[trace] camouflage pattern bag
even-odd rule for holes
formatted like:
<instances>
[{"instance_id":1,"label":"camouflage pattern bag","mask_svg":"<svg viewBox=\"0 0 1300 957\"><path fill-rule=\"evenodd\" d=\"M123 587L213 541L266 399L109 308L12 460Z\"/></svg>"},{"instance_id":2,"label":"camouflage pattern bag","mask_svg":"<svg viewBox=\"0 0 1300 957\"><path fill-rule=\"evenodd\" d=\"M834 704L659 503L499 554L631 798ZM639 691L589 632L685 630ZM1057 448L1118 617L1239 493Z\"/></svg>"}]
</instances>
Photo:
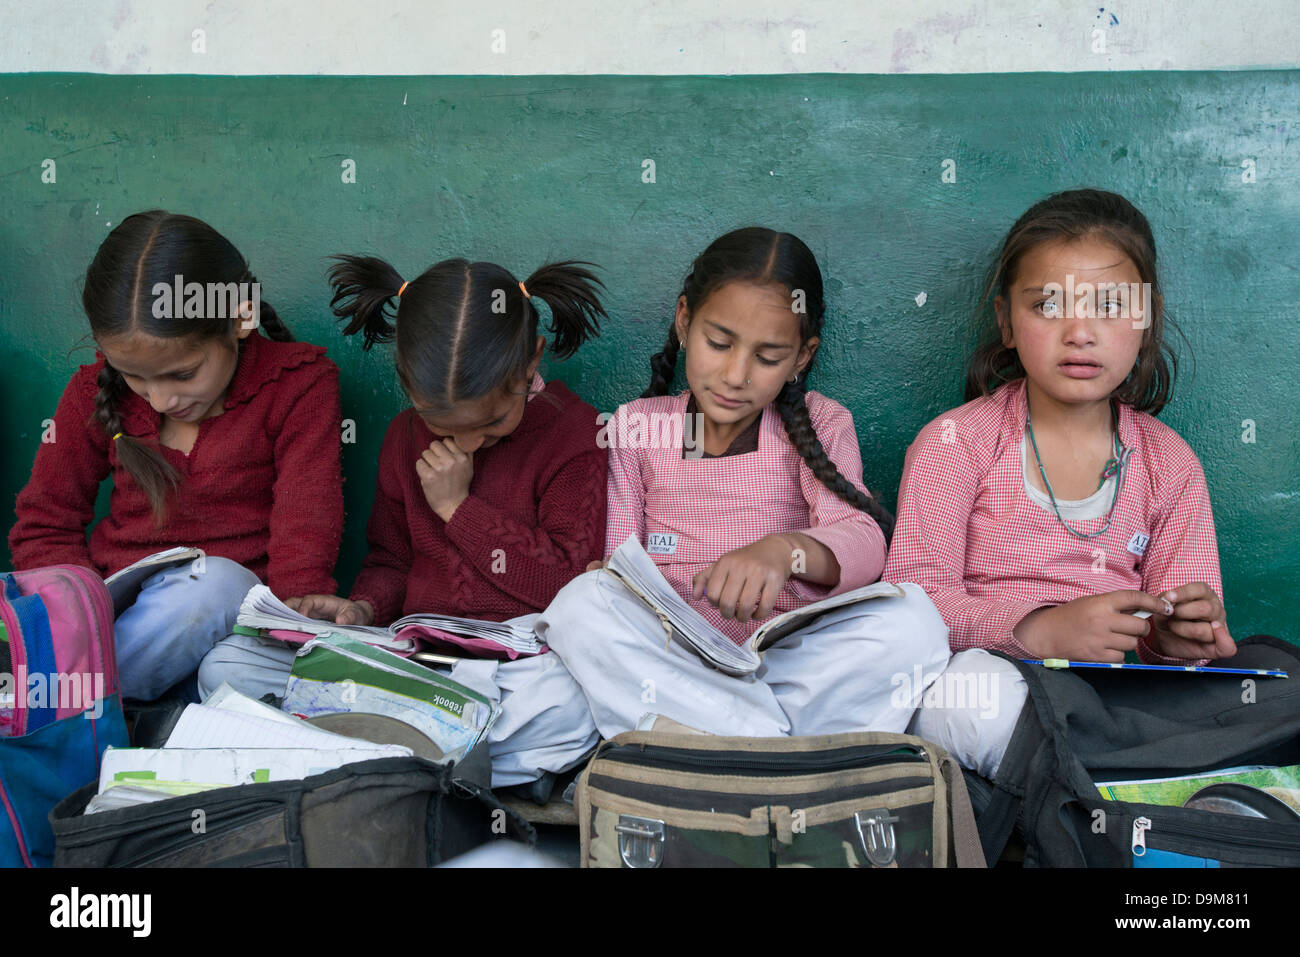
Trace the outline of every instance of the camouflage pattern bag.
<instances>
[{"instance_id":1,"label":"camouflage pattern bag","mask_svg":"<svg viewBox=\"0 0 1300 957\"><path fill-rule=\"evenodd\" d=\"M581 834L582 867L908 867L985 866L964 779L956 762L939 747L914 736L880 733L855 733L799 737L753 738L633 731L601 743L578 782L575 799Z\"/></svg>"}]
</instances>

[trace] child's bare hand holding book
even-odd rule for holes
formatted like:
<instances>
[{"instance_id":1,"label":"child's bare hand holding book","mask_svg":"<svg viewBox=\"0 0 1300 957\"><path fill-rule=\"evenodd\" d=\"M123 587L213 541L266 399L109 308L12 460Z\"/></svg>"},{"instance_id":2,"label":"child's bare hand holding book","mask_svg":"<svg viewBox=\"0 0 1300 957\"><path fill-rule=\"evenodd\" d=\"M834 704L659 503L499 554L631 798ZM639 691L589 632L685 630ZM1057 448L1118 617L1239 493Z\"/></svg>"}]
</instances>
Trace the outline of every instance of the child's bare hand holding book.
<instances>
[{"instance_id":1,"label":"child's bare hand holding book","mask_svg":"<svg viewBox=\"0 0 1300 957\"><path fill-rule=\"evenodd\" d=\"M374 620L374 610L367 601L354 601L335 595L313 594L305 596L285 599L284 604L293 611L310 618L348 625L371 625Z\"/></svg>"}]
</instances>

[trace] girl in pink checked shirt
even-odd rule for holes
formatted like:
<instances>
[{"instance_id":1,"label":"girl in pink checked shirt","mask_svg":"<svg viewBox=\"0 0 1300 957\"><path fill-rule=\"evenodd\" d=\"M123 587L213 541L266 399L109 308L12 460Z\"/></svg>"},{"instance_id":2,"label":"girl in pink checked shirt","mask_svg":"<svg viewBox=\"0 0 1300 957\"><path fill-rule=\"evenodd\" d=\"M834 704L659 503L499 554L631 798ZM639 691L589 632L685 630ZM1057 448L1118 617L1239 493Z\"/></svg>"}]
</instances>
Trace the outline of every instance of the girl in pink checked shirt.
<instances>
[{"instance_id":1,"label":"girl in pink checked shirt","mask_svg":"<svg viewBox=\"0 0 1300 957\"><path fill-rule=\"evenodd\" d=\"M623 406L608 425L608 435L628 435L625 422L635 416L698 416L702 455L677 446L610 448L606 555L633 534L644 544L655 535L654 561L669 583L718 629L739 644L772 615L877 581L884 564L890 516L866 492L853 418L843 406L805 387L825 315L821 274L811 250L794 235L749 227L721 236L697 258L680 294L666 346L651 362L654 378L642 399ZM948 659L946 627L921 588L908 584L902 596L876 599L832 611L767 651L755 676L740 679L712 669L676 641L666 644L659 618L608 573L595 568L566 585L535 625L585 692L599 732L606 737L664 718L708 733L746 736L904 730L923 690L900 696L891 675L909 676L916 665L936 674ZM684 354L688 392L668 395L679 351Z\"/></svg>"},{"instance_id":2,"label":"girl in pink checked shirt","mask_svg":"<svg viewBox=\"0 0 1300 957\"><path fill-rule=\"evenodd\" d=\"M910 730L949 749L963 764L993 778L1026 697L1025 685L1014 667L983 648L1022 658L1120 662L1129 650L1150 664L1228 658L1236 649L1224 619L1215 531L1204 476L1196 455L1174 431L1154 418L1171 394L1176 364L1163 343L1164 323L1153 236L1146 218L1122 196L1094 190L1075 190L1052 195L1025 212L1006 237L991 283L996 324L969 364L966 403L924 426L908 452L900 487L898 527L884 575L890 580L916 582L925 588L948 624L954 656L946 675L989 686L982 709L942 701L919 710Z\"/></svg>"}]
</instances>

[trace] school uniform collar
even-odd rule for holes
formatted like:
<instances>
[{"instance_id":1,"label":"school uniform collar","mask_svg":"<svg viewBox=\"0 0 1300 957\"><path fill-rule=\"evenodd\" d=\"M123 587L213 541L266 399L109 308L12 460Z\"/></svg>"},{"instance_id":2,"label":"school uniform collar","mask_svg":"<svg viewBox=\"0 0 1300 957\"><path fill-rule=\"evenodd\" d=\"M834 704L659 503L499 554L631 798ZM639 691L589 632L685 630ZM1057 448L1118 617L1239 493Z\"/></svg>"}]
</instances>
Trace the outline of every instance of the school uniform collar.
<instances>
[{"instance_id":1,"label":"school uniform collar","mask_svg":"<svg viewBox=\"0 0 1300 957\"><path fill-rule=\"evenodd\" d=\"M1022 377L1001 387L1009 393L1009 402L1010 424L1018 442L1025 431L1025 425L1028 412L1027 397L1027 380ZM1137 413L1127 404L1121 401L1115 401L1116 413L1116 426L1121 444L1126 448L1136 449L1140 435L1136 419Z\"/></svg>"},{"instance_id":2,"label":"school uniform collar","mask_svg":"<svg viewBox=\"0 0 1300 957\"><path fill-rule=\"evenodd\" d=\"M314 361L325 354L326 348L303 342L274 342L265 338L255 330L241 342L238 364L222 405L227 410L252 400L263 387L277 380L284 372Z\"/></svg>"},{"instance_id":3,"label":"school uniform collar","mask_svg":"<svg viewBox=\"0 0 1300 957\"><path fill-rule=\"evenodd\" d=\"M762 410L757 419L759 432L757 449L761 450L774 437L788 441L788 437L782 424L773 402L769 402ZM693 399L693 395L690 389L686 389L673 398L676 404L675 414L685 416ZM729 452L715 458L729 457Z\"/></svg>"}]
</instances>

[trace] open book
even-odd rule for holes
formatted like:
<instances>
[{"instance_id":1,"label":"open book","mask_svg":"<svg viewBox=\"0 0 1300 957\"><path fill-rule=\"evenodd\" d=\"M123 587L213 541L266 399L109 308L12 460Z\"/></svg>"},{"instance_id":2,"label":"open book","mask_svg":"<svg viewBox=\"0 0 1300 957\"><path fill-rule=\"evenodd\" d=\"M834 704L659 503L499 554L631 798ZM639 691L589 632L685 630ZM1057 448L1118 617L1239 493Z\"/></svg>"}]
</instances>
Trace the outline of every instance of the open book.
<instances>
[{"instance_id":1,"label":"open book","mask_svg":"<svg viewBox=\"0 0 1300 957\"><path fill-rule=\"evenodd\" d=\"M478 657L513 658L539 654L546 649L526 622L494 622L432 614L408 615L387 627L346 625L310 618L293 611L263 585L256 585L245 595L237 619L236 632L299 644L321 635L332 634L350 636L373 646L407 656L418 650L419 644L456 649L455 653Z\"/></svg>"},{"instance_id":2,"label":"open book","mask_svg":"<svg viewBox=\"0 0 1300 957\"><path fill-rule=\"evenodd\" d=\"M904 591L896 585L882 581L837 595L776 616L763 624L741 645L737 645L701 615L669 584L635 536L630 536L611 556L605 568L654 611L668 632L719 670L737 676L752 674L760 666L760 653L791 633L806 626L833 609L875 598L905 596Z\"/></svg>"},{"instance_id":3,"label":"open book","mask_svg":"<svg viewBox=\"0 0 1300 957\"><path fill-rule=\"evenodd\" d=\"M115 619L134 603L145 580L164 569L188 562L195 562L195 574L201 570L204 553L201 549L181 546L165 550L148 556L110 575L105 581L113 601Z\"/></svg>"}]
</instances>

